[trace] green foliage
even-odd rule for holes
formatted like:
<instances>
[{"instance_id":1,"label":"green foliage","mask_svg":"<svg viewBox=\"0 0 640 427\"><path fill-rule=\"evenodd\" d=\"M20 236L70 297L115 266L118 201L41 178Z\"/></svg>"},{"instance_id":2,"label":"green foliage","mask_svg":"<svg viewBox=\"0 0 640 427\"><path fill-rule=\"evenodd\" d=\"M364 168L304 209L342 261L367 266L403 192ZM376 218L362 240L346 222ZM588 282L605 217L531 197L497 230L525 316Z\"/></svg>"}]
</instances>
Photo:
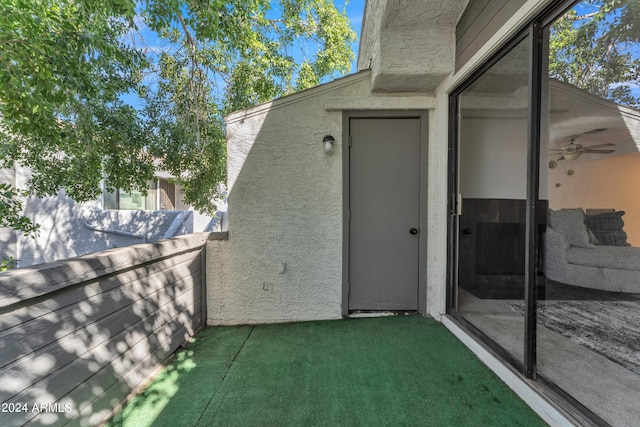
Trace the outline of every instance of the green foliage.
<instances>
[{"instance_id":1,"label":"green foliage","mask_svg":"<svg viewBox=\"0 0 640 427\"><path fill-rule=\"evenodd\" d=\"M185 187L185 201L199 210L212 214L216 211L210 200L221 197L219 184L224 181L226 174L225 140L222 115L319 84L323 79L348 72L354 55L348 45L356 38L344 12L339 12L329 0L283 0L276 2L261 0L241 0L204 2L189 0L179 2L146 2L143 14L149 27L169 41L173 49L160 55L155 62L158 70L157 86L147 93L145 113L148 120L149 132L156 137L151 145L151 152L162 161L162 168L176 177L175 181ZM300 50L302 60L296 62L292 52Z\"/></svg>"},{"instance_id":2,"label":"green foliage","mask_svg":"<svg viewBox=\"0 0 640 427\"><path fill-rule=\"evenodd\" d=\"M3 257L0 261L0 273L4 272L11 268L15 267L15 260L10 256L8 257Z\"/></svg>"},{"instance_id":3,"label":"green foliage","mask_svg":"<svg viewBox=\"0 0 640 427\"><path fill-rule=\"evenodd\" d=\"M24 192L18 190L9 184L4 183L0 183L0 228L9 227L15 230L20 230L26 235L35 235L38 230L38 226L33 224L28 218L22 215L23 209L21 198L25 196Z\"/></svg>"},{"instance_id":4,"label":"green foliage","mask_svg":"<svg viewBox=\"0 0 640 427\"><path fill-rule=\"evenodd\" d=\"M549 68L550 76L584 89L597 96L636 108L640 107L640 98L633 95L631 88L637 85L640 78L640 60L638 59L640 35L640 0L592 0L583 3L594 6L594 12L586 15L578 15L575 10L569 11L553 24L550 33L550 61Z\"/></svg>"},{"instance_id":5,"label":"green foliage","mask_svg":"<svg viewBox=\"0 0 640 427\"><path fill-rule=\"evenodd\" d=\"M9 167L15 162L31 169L33 175L28 184L30 195L55 196L61 188L76 201L94 200L100 193L100 181L104 179L107 190L144 191L156 168L170 172L185 189L186 202L209 214L215 210L210 200L220 196L219 189L226 176L223 114L318 84L322 80L348 71L354 56L348 45L356 38L344 12L339 12L330 0L234 0L228 1L172 0L168 1L100 0L66 1L60 0L2 0L0 10L0 167ZM154 32L165 47L161 54L131 42L138 25ZM3 222L28 232L30 225L20 221L15 205L1 205ZM144 105L137 110L120 101L126 94L139 96Z\"/></svg>"},{"instance_id":6,"label":"green foliage","mask_svg":"<svg viewBox=\"0 0 640 427\"><path fill-rule=\"evenodd\" d=\"M42 197L56 195L63 187L69 196L78 201L95 199L100 193L99 185L104 173L110 186L143 187L153 175L153 166L145 148L148 143L140 118L135 110L122 104L119 98L123 93L138 90L143 70L148 63L142 52L127 46L122 39L133 23L134 2L126 0L86 0L78 3L53 0L3 0L0 6L0 119L0 141L1 167L12 166L14 162L30 168L32 176L28 184L30 193ZM1 211L3 221L22 231L29 231L29 226L14 214L18 211L13 207Z\"/></svg>"}]
</instances>

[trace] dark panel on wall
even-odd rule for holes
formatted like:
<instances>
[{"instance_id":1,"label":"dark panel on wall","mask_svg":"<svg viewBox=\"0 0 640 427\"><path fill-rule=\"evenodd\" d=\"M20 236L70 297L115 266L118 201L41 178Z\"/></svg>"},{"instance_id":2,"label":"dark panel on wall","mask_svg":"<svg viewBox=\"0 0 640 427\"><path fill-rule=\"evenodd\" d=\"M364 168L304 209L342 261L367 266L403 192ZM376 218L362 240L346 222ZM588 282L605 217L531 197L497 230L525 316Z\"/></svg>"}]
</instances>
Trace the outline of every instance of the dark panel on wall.
<instances>
[{"instance_id":1,"label":"dark panel on wall","mask_svg":"<svg viewBox=\"0 0 640 427\"><path fill-rule=\"evenodd\" d=\"M456 71L460 69L506 22L515 12L525 4L526 0L470 0L456 28Z\"/></svg>"},{"instance_id":2,"label":"dark panel on wall","mask_svg":"<svg viewBox=\"0 0 640 427\"><path fill-rule=\"evenodd\" d=\"M526 200L498 199L480 199L464 198L463 202L462 213L460 217L460 229L461 237L459 243L460 258L467 261L459 267L459 286L480 298L497 298L520 299L524 298L525 259L526 239L525 241ZM538 208L542 218L546 213L548 202L540 199Z\"/></svg>"},{"instance_id":3,"label":"dark panel on wall","mask_svg":"<svg viewBox=\"0 0 640 427\"><path fill-rule=\"evenodd\" d=\"M524 259L524 228L526 212L526 200L490 199L470 199L464 198L460 223L461 236L459 244L460 258L468 261L459 267L459 286L480 298L508 298L519 299L524 297L524 267L519 261ZM512 251L507 259L497 260L497 254L502 254L505 247Z\"/></svg>"},{"instance_id":4,"label":"dark panel on wall","mask_svg":"<svg viewBox=\"0 0 640 427\"><path fill-rule=\"evenodd\" d=\"M479 275L523 275L525 270L525 260L524 256L525 240L525 223L511 223L507 222L499 223L485 223L481 222L477 224L476 249L476 261L475 272Z\"/></svg>"}]
</instances>

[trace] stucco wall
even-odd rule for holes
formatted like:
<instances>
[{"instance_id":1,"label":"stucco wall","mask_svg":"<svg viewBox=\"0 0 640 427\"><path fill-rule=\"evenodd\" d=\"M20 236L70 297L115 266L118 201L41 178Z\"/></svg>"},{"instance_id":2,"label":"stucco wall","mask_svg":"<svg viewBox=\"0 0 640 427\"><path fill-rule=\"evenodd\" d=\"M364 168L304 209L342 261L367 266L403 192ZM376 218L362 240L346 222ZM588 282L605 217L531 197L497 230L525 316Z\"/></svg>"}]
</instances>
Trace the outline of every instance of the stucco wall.
<instances>
[{"instance_id":1,"label":"stucco wall","mask_svg":"<svg viewBox=\"0 0 640 427\"><path fill-rule=\"evenodd\" d=\"M421 108L433 108L433 98L417 96L399 97L370 94L370 72L363 72L274 102L230 115L227 119L228 149L228 184L229 240L224 242L210 242L208 249L208 324L230 324L329 319L341 318L342 310L343 236L343 205L342 110ZM334 154L327 155L322 148L322 137L331 134L336 140Z\"/></svg>"},{"instance_id":2,"label":"stucco wall","mask_svg":"<svg viewBox=\"0 0 640 427\"><path fill-rule=\"evenodd\" d=\"M359 43L357 70L364 70L372 68L378 68L380 59L380 40L379 36L381 28L384 11L387 0L368 1L368 0L364 12L361 34L361 39ZM375 66L372 61L376 62Z\"/></svg>"},{"instance_id":3,"label":"stucco wall","mask_svg":"<svg viewBox=\"0 0 640 427\"><path fill-rule=\"evenodd\" d=\"M123 211L97 209L98 203L76 203L61 191L58 196L43 199L31 197L26 200L24 214L41 227L36 238L19 235L17 246L17 268L91 253L113 248L143 243L142 237L120 235L109 232L101 232L88 228L87 224L93 228L118 230L143 235L148 242L162 239L174 220L180 215L184 221L172 236L193 233L193 211L143 211L139 210Z\"/></svg>"},{"instance_id":4,"label":"stucco wall","mask_svg":"<svg viewBox=\"0 0 640 427\"><path fill-rule=\"evenodd\" d=\"M246 323L339 318L341 314L342 284L342 113L338 111L325 111L325 105L332 96L361 96L367 94L369 89L368 72L277 101L275 105L270 104L233 115L227 121L228 147L228 196L229 242L211 242L211 281L208 285L208 320L209 324L228 323ZM335 138L335 149L332 155L325 154L322 144L323 136L329 134Z\"/></svg>"},{"instance_id":5,"label":"stucco wall","mask_svg":"<svg viewBox=\"0 0 640 427\"><path fill-rule=\"evenodd\" d=\"M16 232L9 227L0 227L0 261L4 258L15 258L17 249L16 244ZM8 168L6 169L0 169L0 184L7 184L15 187L16 183L15 174L15 168Z\"/></svg>"},{"instance_id":6,"label":"stucco wall","mask_svg":"<svg viewBox=\"0 0 640 427\"><path fill-rule=\"evenodd\" d=\"M357 69L372 69L372 91L377 92L421 92L433 94L436 88L454 68L455 52L455 26L468 0L454 0L446 2L432 0L417 2L409 2L398 0L367 0Z\"/></svg>"}]
</instances>

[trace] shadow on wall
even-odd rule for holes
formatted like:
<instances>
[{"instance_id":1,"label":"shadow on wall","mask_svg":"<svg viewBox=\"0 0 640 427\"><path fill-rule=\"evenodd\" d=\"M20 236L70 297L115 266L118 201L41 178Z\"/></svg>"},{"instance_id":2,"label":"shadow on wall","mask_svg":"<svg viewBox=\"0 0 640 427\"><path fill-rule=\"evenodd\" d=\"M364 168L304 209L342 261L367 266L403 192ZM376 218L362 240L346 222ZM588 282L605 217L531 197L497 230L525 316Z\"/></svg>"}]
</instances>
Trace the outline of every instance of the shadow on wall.
<instances>
[{"instance_id":1,"label":"shadow on wall","mask_svg":"<svg viewBox=\"0 0 640 427\"><path fill-rule=\"evenodd\" d=\"M22 267L96 252L108 249L152 241L184 234L193 233L193 211L142 211L138 210L122 211L97 209L96 204L88 203L84 204L76 203L61 191L58 196L44 199L30 198L25 202L25 215L35 222L41 225L39 236L35 238L19 236L17 254L19 260L18 267Z\"/></svg>"},{"instance_id":2,"label":"shadow on wall","mask_svg":"<svg viewBox=\"0 0 640 427\"><path fill-rule=\"evenodd\" d=\"M342 111L326 109L332 100L363 97L369 94L370 72L357 74L227 116L229 242L213 242L210 249L215 252L209 286L209 324L232 324L333 319L341 317L342 283ZM325 135L332 135L335 141L332 155L325 152L323 140Z\"/></svg>"},{"instance_id":3,"label":"shadow on wall","mask_svg":"<svg viewBox=\"0 0 640 427\"><path fill-rule=\"evenodd\" d=\"M40 425L61 425L72 419L79 425L97 425L111 415L111 411L129 394L147 380L162 363L195 332L202 323L202 254L206 236L200 233L173 239L122 248L70 260L7 272L0 276L0 400L14 409L11 413L0 411L0 426L22 425L30 421Z\"/></svg>"},{"instance_id":4,"label":"shadow on wall","mask_svg":"<svg viewBox=\"0 0 640 427\"><path fill-rule=\"evenodd\" d=\"M0 261L3 259L16 258L17 250L17 241L16 232L10 228L4 227L0 229Z\"/></svg>"}]
</instances>

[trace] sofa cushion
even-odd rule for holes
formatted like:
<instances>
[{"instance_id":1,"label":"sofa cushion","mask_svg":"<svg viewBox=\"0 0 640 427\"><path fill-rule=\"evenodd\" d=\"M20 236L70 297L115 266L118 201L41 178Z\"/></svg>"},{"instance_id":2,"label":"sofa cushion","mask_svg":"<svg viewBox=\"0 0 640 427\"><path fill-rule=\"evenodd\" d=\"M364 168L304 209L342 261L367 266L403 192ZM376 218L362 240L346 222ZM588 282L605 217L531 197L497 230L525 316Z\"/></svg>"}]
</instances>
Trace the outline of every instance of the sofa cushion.
<instances>
[{"instance_id":1,"label":"sofa cushion","mask_svg":"<svg viewBox=\"0 0 640 427\"><path fill-rule=\"evenodd\" d=\"M629 246L626 240L627 236L623 229L624 223L622 216L626 213L623 211L615 211L617 212L604 213L593 215L586 215L585 222L587 226L597 238L596 244L610 246Z\"/></svg>"},{"instance_id":2,"label":"sofa cushion","mask_svg":"<svg viewBox=\"0 0 640 427\"><path fill-rule=\"evenodd\" d=\"M580 208L575 209L549 210L549 225L555 230L565 235L570 245L573 246L587 248L595 248L594 244L590 242L589 234L585 222L585 216L584 211Z\"/></svg>"},{"instance_id":3,"label":"sofa cushion","mask_svg":"<svg viewBox=\"0 0 640 427\"><path fill-rule=\"evenodd\" d=\"M640 247L603 246L598 246L592 249L577 247L572 247L567 250L567 262L571 264L586 266L607 268L612 269L640 271Z\"/></svg>"}]
</instances>

